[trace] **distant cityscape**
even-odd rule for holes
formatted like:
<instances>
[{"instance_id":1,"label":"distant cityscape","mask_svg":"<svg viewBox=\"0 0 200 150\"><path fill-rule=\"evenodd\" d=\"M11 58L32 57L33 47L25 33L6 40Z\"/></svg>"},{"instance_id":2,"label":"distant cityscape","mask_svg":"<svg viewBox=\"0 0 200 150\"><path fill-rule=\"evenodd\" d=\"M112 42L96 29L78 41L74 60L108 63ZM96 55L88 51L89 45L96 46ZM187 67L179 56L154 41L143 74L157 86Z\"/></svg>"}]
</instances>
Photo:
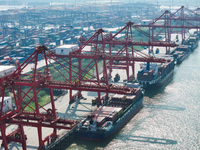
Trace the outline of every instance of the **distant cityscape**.
<instances>
[{"instance_id":1,"label":"distant cityscape","mask_svg":"<svg viewBox=\"0 0 200 150\"><path fill-rule=\"evenodd\" d=\"M106 6L102 4L87 6L89 5L82 5L79 7L74 6L68 7L61 5L52 5L50 8L48 4L44 7L33 6L31 7L24 7L14 10L10 9L1 11L0 14L1 25L0 28L0 63L4 65L14 64L15 61L18 60L22 63L35 49L35 45L45 45L51 50L60 45L65 44L79 44L79 38L82 37L88 38L94 33L95 29L104 28L118 28L124 26L127 21L132 21L136 23L140 23L144 20L152 19L156 17L156 12L160 11L156 5L145 3L147 4L140 5L135 3L128 6L123 3L119 5L108 5Z\"/></svg>"},{"instance_id":2,"label":"distant cityscape","mask_svg":"<svg viewBox=\"0 0 200 150\"><path fill-rule=\"evenodd\" d=\"M42 5L47 5L51 3L63 3L74 4L97 3L131 3L149 3L161 5L175 6L176 5L193 6L200 7L198 6L199 2L198 0L189 0L191 1L183 0L161 0L163 1L155 0L156 1L148 0L0 0L0 5L21 5L25 4L32 5L39 5L44 4Z\"/></svg>"},{"instance_id":3,"label":"distant cityscape","mask_svg":"<svg viewBox=\"0 0 200 150\"><path fill-rule=\"evenodd\" d=\"M33 52L36 45L46 45L50 49L63 44L78 44L79 38L82 37L89 37L94 33L95 29L102 28L114 28L124 26L126 21L130 21L141 24L146 20L150 20L157 17L159 13L166 9L172 9L172 3L176 3L179 1L163 1L162 3L170 4L166 7L161 7L161 2L156 1L153 5L149 0L144 0L139 3L132 3L132 1L123 0L119 1L108 1L106 5L103 0L89 1L89 0L84 4L80 3L84 1L58 0L55 5L53 0L51 2L47 0L44 1L38 0L33 1L29 0L24 1L18 0L9 0L5 1L1 0L1 4L9 4L6 6L0 5L0 54L0 63L8 65L15 62L16 59L22 61ZM70 3L70 5L64 5L61 3ZM193 0L190 4L194 3L197 1ZM8 5L12 3L12 7ZM181 2L186 4L186 1ZM174 10L178 8L175 6ZM127 3L131 3L128 6Z\"/></svg>"}]
</instances>

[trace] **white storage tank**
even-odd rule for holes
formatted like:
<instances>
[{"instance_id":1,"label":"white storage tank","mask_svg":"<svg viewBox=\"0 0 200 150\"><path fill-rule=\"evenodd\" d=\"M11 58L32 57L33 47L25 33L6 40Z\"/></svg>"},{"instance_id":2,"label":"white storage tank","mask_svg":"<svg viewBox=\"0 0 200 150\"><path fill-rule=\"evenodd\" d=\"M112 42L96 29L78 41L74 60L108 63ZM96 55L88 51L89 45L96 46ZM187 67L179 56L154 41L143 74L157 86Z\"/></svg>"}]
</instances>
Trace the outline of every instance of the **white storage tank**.
<instances>
[{"instance_id":1,"label":"white storage tank","mask_svg":"<svg viewBox=\"0 0 200 150\"><path fill-rule=\"evenodd\" d=\"M14 66L10 66L0 65L0 78L2 78L12 74L16 69L16 67Z\"/></svg>"},{"instance_id":2,"label":"white storage tank","mask_svg":"<svg viewBox=\"0 0 200 150\"><path fill-rule=\"evenodd\" d=\"M74 44L64 44L66 45L62 45L57 47L56 48L55 50L56 54L61 55L69 55L70 52L74 50L77 50L78 49L78 45Z\"/></svg>"},{"instance_id":3,"label":"white storage tank","mask_svg":"<svg viewBox=\"0 0 200 150\"><path fill-rule=\"evenodd\" d=\"M4 97L3 108L3 113L7 113L9 111L13 110L12 103L12 98L10 97ZM0 97L0 109L2 105L2 97Z\"/></svg>"}]
</instances>

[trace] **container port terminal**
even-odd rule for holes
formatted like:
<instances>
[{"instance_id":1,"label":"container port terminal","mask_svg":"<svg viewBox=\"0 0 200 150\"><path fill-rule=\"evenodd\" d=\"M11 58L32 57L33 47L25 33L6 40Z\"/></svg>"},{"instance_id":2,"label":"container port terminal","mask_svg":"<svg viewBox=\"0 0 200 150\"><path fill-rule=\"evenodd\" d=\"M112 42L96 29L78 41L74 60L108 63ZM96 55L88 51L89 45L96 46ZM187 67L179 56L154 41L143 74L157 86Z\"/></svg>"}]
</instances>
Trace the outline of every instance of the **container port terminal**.
<instances>
[{"instance_id":1,"label":"container port terminal","mask_svg":"<svg viewBox=\"0 0 200 150\"><path fill-rule=\"evenodd\" d=\"M181 64L198 46L200 35L200 18L199 9L190 10L182 6L179 9L171 11L160 10L157 5L150 4L138 5L130 3L126 8L124 4L108 5L103 11L103 4L93 7L89 10L84 6L73 6L69 9L65 6L50 6L43 9L35 8L37 7L2 11L0 17L1 24L0 73L0 112L1 148L6 150L16 148L25 150L28 149L64 149L77 137L93 140L102 140L112 135L123 127L142 107L142 101L145 90L162 86L166 86L173 74L174 67ZM109 110L113 108L114 112Z\"/></svg>"}]
</instances>

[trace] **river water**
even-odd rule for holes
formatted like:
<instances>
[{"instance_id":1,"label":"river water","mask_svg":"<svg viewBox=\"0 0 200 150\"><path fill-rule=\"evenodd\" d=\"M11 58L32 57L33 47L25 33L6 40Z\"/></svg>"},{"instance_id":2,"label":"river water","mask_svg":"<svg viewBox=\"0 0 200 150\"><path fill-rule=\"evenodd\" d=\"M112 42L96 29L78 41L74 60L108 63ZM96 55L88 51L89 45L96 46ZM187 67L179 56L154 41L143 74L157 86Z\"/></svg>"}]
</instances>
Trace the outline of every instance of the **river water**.
<instances>
[{"instance_id":1,"label":"river water","mask_svg":"<svg viewBox=\"0 0 200 150\"><path fill-rule=\"evenodd\" d=\"M132 150L130 149L139 150L153 150L163 149L182 150L195 150L200 149L200 46L180 65L175 67L173 78L168 84L168 85L160 89L151 91L152 92L146 92L143 104L144 106L137 115L133 118L117 133L110 139L104 142L89 142L80 140L76 140L67 150L112 150Z\"/></svg>"}]
</instances>

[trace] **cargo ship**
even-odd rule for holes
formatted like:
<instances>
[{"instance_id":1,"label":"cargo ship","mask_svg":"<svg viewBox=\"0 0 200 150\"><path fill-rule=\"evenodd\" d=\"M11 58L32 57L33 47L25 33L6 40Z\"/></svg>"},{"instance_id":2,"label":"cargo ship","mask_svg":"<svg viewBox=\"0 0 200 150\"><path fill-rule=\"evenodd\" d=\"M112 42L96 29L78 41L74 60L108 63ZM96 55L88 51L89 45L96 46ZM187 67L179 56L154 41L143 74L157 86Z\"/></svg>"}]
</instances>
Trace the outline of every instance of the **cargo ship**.
<instances>
[{"instance_id":1,"label":"cargo ship","mask_svg":"<svg viewBox=\"0 0 200 150\"><path fill-rule=\"evenodd\" d=\"M177 47L171 54L171 56L172 54L175 60L176 64L180 64L190 55L191 51L191 50L190 46L186 45L181 45Z\"/></svg>"},{"instance_id":2,"label":"cargo ship","mask_svg":"<svg viewBox=\"0 0 200 150\"><path fill-rule=\"evenodd\" d=\"M143 88L148 89L154 87L159 87L163 85L169 81L172 77L175 64L175 62L172 58L171 61L167 63L161 63L163 64L157 63L152 63L148 62L141 65L141 69L138 71L137 76L137 80Z\"/></svg>"},{"instance_id":3,"label":"cargo ship","mask_svg":"<svg viewBox=\"0 0 200 150\"><path fill-rule=\"evenodd\" d=\"M190 36L184 43L183 41L184 45L188 45L191 51L194 51L198 46L198 40L199 40L198 36L194 35Z\"/></svg>"},{"instance_id":4,"label":"cargo ship","mask_svg":"<svg viewBox=\"0 0 200 150\"><path fill-rule=\"evenodd\" d=\"M187 45L181 45L179 46L175 49L173 53L171 53L173 56L176 62L176 64L180 64L190 55L191 51L190 47Z\"/></svg>"},{"instance_id":5,"label":"cargo ship","mask_svg":"<svg viewBox=\"0 0 200 150\"><path fill-rule=\"evenodd\" d=\"M120 94L116 94L111 97L104 105L98 108L88 115L87 118L81 121L76 130L76 131L78 138L86 140L98 141L102 141L108 138L115 133L121 129L137 112L141 109L143 100L144 91L139 87L134 89L135 90L134 94L126 95Z\"/></svg>"}]
</instances>

